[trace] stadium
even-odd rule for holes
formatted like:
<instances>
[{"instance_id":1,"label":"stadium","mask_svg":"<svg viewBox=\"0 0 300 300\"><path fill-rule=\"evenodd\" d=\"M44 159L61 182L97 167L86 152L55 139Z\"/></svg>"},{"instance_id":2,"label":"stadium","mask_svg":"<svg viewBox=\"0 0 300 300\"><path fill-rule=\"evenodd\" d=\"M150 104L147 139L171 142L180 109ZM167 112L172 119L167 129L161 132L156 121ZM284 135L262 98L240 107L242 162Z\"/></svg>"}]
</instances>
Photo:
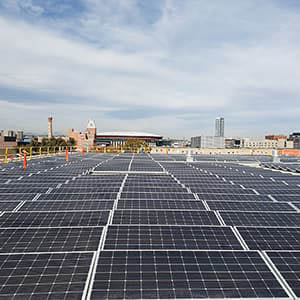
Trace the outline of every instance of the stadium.
<instances>
[{"instance_id":1,"label":"stadium","mask_svg":"<svg viewBox=\"0 0 300 300\"><path fill-rule=\"evenodd\" d=\"M141 132L119 131L121 132L107 132L97 133L96 137L95 142L98 145L115 146L115 147L122 146L130 139L134 139L141 140L147 143L155 143L162 140L163 137L159 135L143 132L142 132Z\"/></svg>"}]
</instances>

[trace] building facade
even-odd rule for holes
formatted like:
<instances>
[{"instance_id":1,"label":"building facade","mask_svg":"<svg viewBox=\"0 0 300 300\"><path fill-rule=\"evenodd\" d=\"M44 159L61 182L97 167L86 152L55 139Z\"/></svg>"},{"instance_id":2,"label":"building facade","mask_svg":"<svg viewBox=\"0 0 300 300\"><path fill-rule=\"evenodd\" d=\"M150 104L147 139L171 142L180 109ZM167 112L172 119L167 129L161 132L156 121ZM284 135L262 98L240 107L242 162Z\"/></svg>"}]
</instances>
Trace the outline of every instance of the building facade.
<instances>
[{"instance_id":1,"label":"building facade","mask_svg":"<svg viewBox=\"0 0 300 300\"><path fill-rule=\"evenodd\" d=\"M215 124L215 136L218 137L224 137L224 118L222 117L218 117L217 119L216 117Z\"/></svg>"},{"instance_id":2,"label":"building facade","mask_svg":"<svg viewBox=\"0 0 300 300\"><path fill-rule=\"evenodd\" d=\"M97 132L96 126L94 121L90 120L89 120L86 131L84 133L77 131L76 131L72 128L69 129L68 137L74 139L78 147L82 147L86 148L95 146L96 136L96 130Z\"/></svg>"},{"instance_id":3,"label":"building facade","mask_svg":"<svg viewBox=\"0 0 300 300\"><path fill-rule=\"evenodd\" d=\"M230 149L237 149L242 148L243 144L243 143L242 139L238 138L226 138L225 141L225 148Z\"/></svg>"},{"instance_id":4,"label":"building facade","mask_svg":"<svg viewBox=\"0 0 300 300\"><path fill-rule=\"evenodd\" d=\"M266 138L264 139L269 140L281 140L285 139L285 140L289 138L285 135L268 135L264 137Z\"/></svg>"},{"instance_id":5,"label":"building facade","mask_svg":"<svg viewBox=\"0 0 300 300\"><path fill-rule=\"evenodd\" d=\"M224 137L210 136L197 136L191 138L191 147L194 148L200 148L217 149L221 149L225 148L225 139Z\"/></svg>"},{"instance_id":6,"label":"building facade","mask_svg":"<svg viewBox=\"0 0 300 300\"><path fill-rule=\"evenodd\" d=\"M258 149L292 149L294 148L294 144L293 141L290 141L285 139L281 139L277 140L276 139L270 140L272 139L256 140L244 139L243 147L245 148Z\"/></svg>"},{"instance_id":7,"label":"building facade","mask_svg":"<svg viewBox=\"0 0 300 300\"><path fill-rule=\"evenodd\" d=\"M4 131L1 131L0 134L0 148L10 148L17 147L17 139L15 135L9 135L4 133Z\"/></svg>"},{"instance_id":8,"label":"building facade","mask_svg":"<svg viewBox=\"0 0 300 300\"><path fill-rule=\"evenodd\" d=\"M296 132L291 134L290 133L288 140L293 142L294 149L300 149L300 132Z\"/></svg>"}]
</instances>

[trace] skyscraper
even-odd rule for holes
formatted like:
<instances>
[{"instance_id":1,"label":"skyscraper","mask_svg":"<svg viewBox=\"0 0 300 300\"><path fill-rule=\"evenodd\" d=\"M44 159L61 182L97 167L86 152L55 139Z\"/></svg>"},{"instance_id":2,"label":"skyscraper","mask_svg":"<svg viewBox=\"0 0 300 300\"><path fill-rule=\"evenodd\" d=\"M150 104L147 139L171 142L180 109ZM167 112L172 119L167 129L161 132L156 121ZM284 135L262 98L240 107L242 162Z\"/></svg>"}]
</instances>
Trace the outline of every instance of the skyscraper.
<instances>
[{"instance_id":1,"label":"skyscraper","mask_svg":"<svg viewBox=\"0 0 300 300\"><path fill-rule=\"evenodd\" d=\"M52 121L53 119L52 117L48 117L48 137L49 139L53 137Z\"/></svg>"},{"instance_id":2,"label":"skyscraper","mask_svg":"<svg viewBox=\"0 0 300 300\"><path fill-rule=\"evenodd\" d=\"M224 118L222 117L218 117L217 119L216 117L215 124L215 136L218 137L224 137Z\"/></svg>"}]
</instances>

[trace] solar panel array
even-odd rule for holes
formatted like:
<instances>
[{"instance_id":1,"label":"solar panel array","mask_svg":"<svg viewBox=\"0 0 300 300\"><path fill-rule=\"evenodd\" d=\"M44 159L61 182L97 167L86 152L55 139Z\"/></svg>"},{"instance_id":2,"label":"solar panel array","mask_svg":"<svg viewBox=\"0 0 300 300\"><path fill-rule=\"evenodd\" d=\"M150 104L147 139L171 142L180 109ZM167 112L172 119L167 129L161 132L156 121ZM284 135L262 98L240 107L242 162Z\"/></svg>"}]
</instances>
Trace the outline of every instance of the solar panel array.
<instances>
[{"instance_id":1,"label":"solar panel array","mask_svg":"<svg viewBox=\"0 0 300 300\"><path fill-rule=\"evenodd\" d=\"M72 154L68 163L60 156L31 161L25 172L19 163L0 165L0 299L217 299L258 298L289 299L300 297L300 177L264 168L255 168L240 162L269 161L268 157L242 156L195 156L195 163L186 163L183 155L141 154L86 154L84 158L77 154Z\"/></svg>"}]
</instances>

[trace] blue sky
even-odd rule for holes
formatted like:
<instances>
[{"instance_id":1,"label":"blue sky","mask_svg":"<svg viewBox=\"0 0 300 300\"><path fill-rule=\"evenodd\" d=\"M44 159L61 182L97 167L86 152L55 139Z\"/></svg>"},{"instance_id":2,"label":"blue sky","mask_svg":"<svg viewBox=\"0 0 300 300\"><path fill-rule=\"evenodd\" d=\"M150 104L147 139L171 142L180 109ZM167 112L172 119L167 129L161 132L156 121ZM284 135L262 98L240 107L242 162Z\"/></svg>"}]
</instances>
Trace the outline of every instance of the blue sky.
<instances>
[{"instance_id":1,"label":"blue sky","mask_svg":"<svg viewBox=\"0 0 300 300\"><path fill-rule=\"evenodd\" d=\"M53 115L55 131L67 133L68 126L83 130L89 118L95 119L99 131L126 130L147 131L173 137L188 137L200 134L213 134L214 120L217 116L225 116L226 136L260 137L269 133L287 133L300 130L299 116L300 112L300 0L217 0L213 1L197 0L0 0L0 129L22 129L39 133L47 131L47 115Z\"/></svg>"}]
</instances>

